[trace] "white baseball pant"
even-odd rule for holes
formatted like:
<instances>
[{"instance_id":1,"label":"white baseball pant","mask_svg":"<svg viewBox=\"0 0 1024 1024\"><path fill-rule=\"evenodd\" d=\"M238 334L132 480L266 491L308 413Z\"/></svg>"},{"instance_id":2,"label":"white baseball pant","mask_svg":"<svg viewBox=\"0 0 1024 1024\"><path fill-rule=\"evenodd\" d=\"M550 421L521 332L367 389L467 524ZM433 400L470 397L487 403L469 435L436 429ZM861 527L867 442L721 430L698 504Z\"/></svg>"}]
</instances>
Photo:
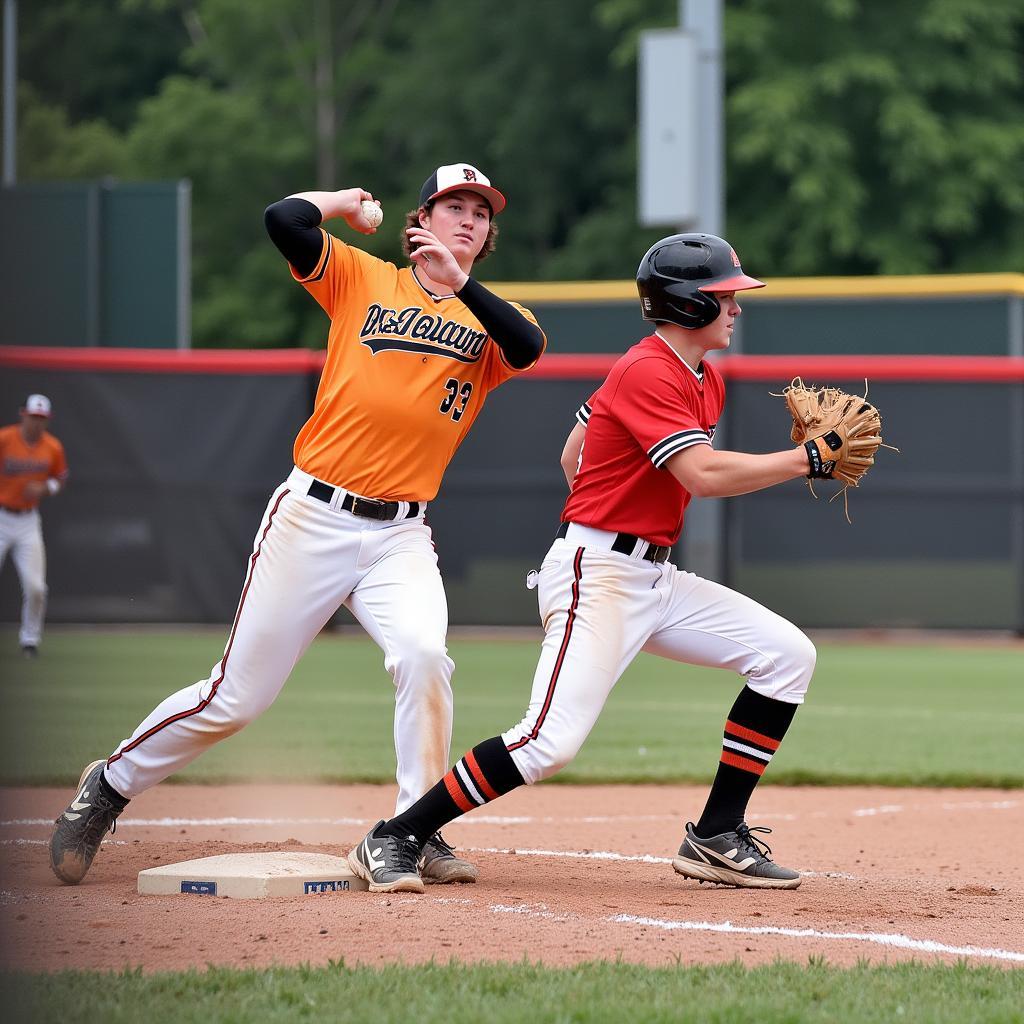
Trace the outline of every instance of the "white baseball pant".
<instances>
[{"instance_id":1,"label":"white baseball pant","mask_svg":"<svg viewBox=\"0 0 1024 1024\"><path fill-rule=\"evenodd\" d=\"M392 675L396 693L394 732L399 790L396 814L411 804L447 770L453 707L450 680L454 665L446 649L447 604L429 528L424 524L422 507L415 518L380 521L357 517L339 507L346 492L339 489L330 504L306 494L313 478L296 468L273 494L256 535L243 590L224 654L208 677L166 698L111 755L105 773L112 787L131 799L187 765L208 747L240 730L273 703L297 661L337 609L344 603L384 652L384 666Z\"/></svg>"},{"instance_id":2,"label":"white baseball pant","mask_svg":"<svg viewBox=\"0 0 1024 1024\"><path fill-rule=\"evenodd\" d=\"M501 735L525 781L531 784L552 775L573 760L592 729L615 683L641 650L687 664L725 668L745 676L748 686L767 697L795 704L802 703L817 659L813 644L796 626L750 599L723 586L678 569L669 562L657 564L641 559L649 545L641 541L632 557L610 550L617 534L571 524L565 539L556 539L538 572L539 604L545 634L528 709L520 724Z\"/></svg>"},{"instance_id":3,"label":"white baseball pant","mask_svg":"<svg viewBox=\"0 0 1024 1024\"><path fill-rule=\"evenodd\" d=\"M48 592L46 584L46 560L41 518L37 508L19 515L0 508L0 569L2 569L6 556L9 551L18 574L23 596L20 625L19 642L21 646L38 646L41 640Z\"/></svg>"}]
</instances>

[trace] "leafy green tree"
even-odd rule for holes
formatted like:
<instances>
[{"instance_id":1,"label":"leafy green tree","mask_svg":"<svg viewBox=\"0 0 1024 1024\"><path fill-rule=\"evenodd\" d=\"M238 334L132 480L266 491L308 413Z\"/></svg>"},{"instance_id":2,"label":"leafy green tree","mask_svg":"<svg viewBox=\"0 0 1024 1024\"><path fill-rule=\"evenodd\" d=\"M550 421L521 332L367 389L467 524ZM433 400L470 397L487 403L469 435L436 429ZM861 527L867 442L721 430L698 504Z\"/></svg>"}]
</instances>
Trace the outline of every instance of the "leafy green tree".
<instances>
[{"instance_id":1,"label":"leafy green tree","mask_svg":"<svg viewBox=\"0 0 1024 1024\"><path fill-rule=\"evenodd\" d=\"M640 252L661 233L636 223L636 51L640 30L677 23L677 0L568 0L543 6L523 0L415 0L54 0L21 7L20 180L96 177L191 179L193 192L193 339L204 345L324 344L324 315L295 284L262 230L264 205L294 191L362 184L386 205L385 229L358 243L383 258L401 262L400 231L424 177L437 165L463 159L481 166L509 196L497 251L480 270L488 280L631 277ZM751 267L775 275L1024 269L1024 6L1020 0L851 0L727 0L725 21L727 85L727 230Z\"/></svg>"},{"instance_id":2,"label":"leafy green tree","mask_svg":"<svg viewBox=\"0 0 1024 1024\"><path fill-rule=\"evenodd\" d=\"M18 47L20 79L30 84L47 105L65 110L70 123L103 120L122 133L133 121L139 101L154 93L163 79L177 70L180 56L189 36L178 12L129 0L48 0L44 2L20 2L18 9Z\"/></svg>"},{"instance_id":3,"label":"leafy green tree","mask_svg":"<svg viewBox=\"0 0 1024 1024\"><path fill-rule=\"evenodd\" d=\"M1017 0L819 0L791 5L784 17L773 0L742 0L728 5L729 228L750 264L777 274L880 274L1024 269L1024 6Z\"/></svg>"},{"instance_id":4,"label":"leafy green tree","mask_svg":"<svg viewBox=\"0 0 1024 1024\"><path fill-rule=\"evenodd\" d=\"M510 196L497 254L481 269L488 278L619 277L633 273L637 252L658 234L636 226L633 177L635 70L617 51L622 33L612 19L591 23L592 4L574 0L546 9L541 32L533 6L484 0L460 9L440 1L374 7L353 3L334 11L329 45L317 38L316 4L306 0L200 0L190 7L191 41L181 60L190 73L165 80L157 98L142 104L129 140L140 174L189 177L193 183L195 251L195 339L208 344L282 340L322 345L325 334L322 314L292 283L262 233L259 214L268 201L305 188L362 184L386 204L386 230L358 244L398 262L404 210L413 207L421 180L439 164L464 159L481 165ZM323 157L325 138L318 89L330 87L336 137L331 162ZM258 267L260 287L240 276L242 267ZM326 52L332 61L329 75L321 71ZM274 258L283 272L273 278ZM334 180L321 178L330 165Z\"/></svg>"},{"instance_id":5,"label":"leafy green tree","mask_svg":"<svg viewBox=\"0 0 1024 1024\"><path fill-rule=\"evenodd\" d=\"M104 119L82 120L71 124L65 108L45 102L31 85L21 82L18 89L19 112L18 135L19 142L18 163L20 180L51 180L88 179L120 176L128 172L130 165L125 139Z\"/></svg>"},{"instance_id":6,"label":"leafy green tree","mask_svg":"<svg viewBox=\"0 0 1024 1024\"><path fill-rule=\"evenodd\" d=\"M345 115L373 85L374 56L392 24L385 5L356 5L327 19L318 0L185 0L135 0L157 8L177 7L190 26L190 42L181 55L188 73L167 78L154 98L142 104L129 141L138 172L144 176L189 177L193 192L193 235L194 337L197 343L211 345L324 345L327 326L321 311L291 280L287 267L263 231L262 215L265 205L295 191L357 183L346 175L345 139L356 132ZM394 239L382 255L398 255ZM327 42L317 36L322 28L331 36ZM330 107L330 124L323 116Z\"/></svg>"},{"instance_id":7,"label":"leafy green tree","mask_svg":"<svg viewBox=\"0 0 1024 1024\"><path fill-rule=\"evenodd\" d=\"M420 20L404 52L395 52L357 123L355 167L378 173L387 165L403 171L407 206L422 175L437 164L462 159L481 165L508 194L510 206L502 217L499 247L485 269L488 277L529 279L568 276L628 277L635 269L637 247L652 234L637 228L635 213L635 64L620 56L621 28L602 14L603 4L575 0L544 6L488 0L461 6L437 0L421 5ZM646 4L667 16L674 3Z\"/></svg>"},{"instance_id":8,"label":"leafy green tree","mask_svg":"<svg viewBox=\"0 0 1024 1024\"><path fill-rule=\"evenodd\" d=\"M295 325L290 282L286 265L269 242L263 229L262 214L267 203L297 189L283 185L305 153L301 138L281 132L279 123L268 116L259 96L245 90L218 88L203 79L178 76L166 80L157 96L145 102L128 141L136 175L145 178L189 178L192 188L193 335L197 343L217 346L260 345L277 346L291 341Z\"/></svg>"}]
</instances>

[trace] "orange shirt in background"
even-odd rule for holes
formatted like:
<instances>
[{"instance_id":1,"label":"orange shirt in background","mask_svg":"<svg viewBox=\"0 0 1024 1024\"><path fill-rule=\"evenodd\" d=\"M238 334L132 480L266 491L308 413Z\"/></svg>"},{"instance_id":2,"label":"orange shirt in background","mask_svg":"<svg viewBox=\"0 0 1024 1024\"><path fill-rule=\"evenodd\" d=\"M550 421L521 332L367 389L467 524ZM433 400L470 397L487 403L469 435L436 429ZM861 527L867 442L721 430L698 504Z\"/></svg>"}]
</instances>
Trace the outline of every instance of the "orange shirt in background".
<instances>
[{"instance_id":1,"label":"orange shirt in background","mask_svg":"<svg viewBox=\"0 0 1024 1024\"><path fill-rule=\"evenodd\" d=\"M294 464L314 477L364 496L381 499L427 502L435 497L445 469L481 409L489 392L520 371L506 364L500 349L465 305L454 296L436 298L422 287L411 268L400 268L350 246L323 230L324 246L319 263L308 277L293 276L313 295L331 319L326 360L312 414L298 434L294 446ZM534 324L533 314L517 304L516 308Z\"/></svg>"},{"instance_id":2,"label":"orange shirt in background","mask_svg":"<svg viewBox=\"0 0 1024 1024\"><path fill-rule=\"evenodd\" d=\"M0 505L15 509L31 509L38 506L40 498L29 498L25 493L25 483L34 480L43 482L52 477L64 483L68 472L64 449L60 441L45 430L35 445L26 444L18 423L0 429Z\"/></svg>"}]
</instances>

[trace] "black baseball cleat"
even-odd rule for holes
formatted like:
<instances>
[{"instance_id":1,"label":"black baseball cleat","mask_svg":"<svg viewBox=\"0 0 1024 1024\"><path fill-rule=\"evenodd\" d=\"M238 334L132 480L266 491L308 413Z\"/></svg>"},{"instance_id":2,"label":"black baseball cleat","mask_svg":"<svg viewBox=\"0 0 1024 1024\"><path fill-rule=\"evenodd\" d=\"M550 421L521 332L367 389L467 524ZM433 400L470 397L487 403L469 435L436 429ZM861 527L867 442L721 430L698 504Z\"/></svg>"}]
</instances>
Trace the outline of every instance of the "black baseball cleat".
<instances>
[{"instance_id":1,"label":"black baseball cleat","mask_svg":"<svg viewBox=\"0 0 1024 1024\"><path fill-rule=\"evenodd\" d=\"M36 645L27 644L21 646L21 652L24 659L29 660L37 658L39 653Z\"/></svg>"},{"instance_id":2,"label":"black baseball cleat","mask_svg":"<svg viewBox=\"0 0 1024 1024\"><path fill-rule=\"evenodd\" d=\"M417 869L421 851L419 842L412 836L401 838L388 835L377 835L378 831L384 823L383 818L348 855L348 863L354 873L368 882L370 892L404 892L423 893L426 889Z\"/></svg>"},{"instance_id":3,"label":"black baseball cleat","mask_svg":"<svg viewBox=\"0 0 1024 1024\"><path fill-rule=\"evenodd\" d=\"M439 831L424 843L419 863L419 872L424 882L436 884L475 883L479 875L479 870L475 865L455 855L453 847L444 840Z\"/></svg>"},{"instance_id":4,"label":"black baseball cleat","mask_svg":"<svg viewBox=\"0 0 1024 1024\"><path fill-rule=\"evenodd\" d=\"M106 833L115 831L117 818L127 804L128 799L112 799L105 794L100 784L105 760L97 760L86 766L79 781L77 794L66 809L56 820L49 844L51 866L58 879L67 884L78 884L86 875Z\"/></svg>"},{"instance_id":5,"label":"black baseball cleat","mask_svg":"<svg viewBox=\"0 0 1024 1024\"><path fill-rule=\"evenodd\" d=\"M693 823L687 823L685 837L677 855L672 862L675 871L689 878L737 887L796 889L802 881L798 872L777 865L766 855L771 853L770 847L751 833L771 833L771 828L757 827L752 829L743 823L735 830L705 839L695 835Z\"/></svg>"}]
</instances>

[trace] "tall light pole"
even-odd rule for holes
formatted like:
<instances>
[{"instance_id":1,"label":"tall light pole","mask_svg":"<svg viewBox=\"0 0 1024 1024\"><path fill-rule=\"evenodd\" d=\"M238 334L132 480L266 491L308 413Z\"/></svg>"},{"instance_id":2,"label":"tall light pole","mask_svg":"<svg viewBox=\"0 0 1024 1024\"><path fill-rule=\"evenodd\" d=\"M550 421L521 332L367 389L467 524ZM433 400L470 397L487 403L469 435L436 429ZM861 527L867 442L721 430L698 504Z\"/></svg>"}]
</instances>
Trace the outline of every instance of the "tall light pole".
<instances>
[{"instance_id":1,"label":"tall light pole","mask_svg":"<svg viewBox=\"0 0 1024 1024\"><path fill-rule=\"evenodd\" d=\"M3 21L3 149L2 185L13 186L16 182L17 122L17 5L16 0L4 0Z\"/></svg>"},{"instance_id":2,"label":"tall light pole","mask_svg":"<svg viewBox=\"0 0 1024 1024\"><path fill-rule=\"evenodd\" d=\"M698 231L722 236L725 230L724 90L723 51L723 0L678 0L678 25L671 29L652 30L641 34L638 67L638 218L643 225L673 231ZM721 500L704 500L690 506L681 543L684 567L706 578L724 582L724 506ZM741 342L738 331L733 346L738 349Z\"/></svg>"},{"instance_id":3,"label":"tall light pole","mask_svg":"<svg viewBox=\"0 0 1024 1024\"><path fill-rule=\"evenodd\" d=\"M722 34L723 12L722 0L679 0L679 26L695 40L697 53L697 128L698 170L696 187L699 220L694 229L721 236L725 230L724 194L725 190L724 133L724 67Z\"/></svg>"},{"instance_id":4,"label":"tall light pole","mask_svg":"<svg viewBox=\"0 0 1024 1024\"><path fill-rule=\"evenodd\" d=\"M725 232L724 86L722 26L723 22L723 0L679 0L679 26L694 40L696 52L696 95L695 140L697 152L697 170L695 183L697 218L694 223L679 228L723 236ZM725 505L721 499L705 499L692 504L687 513L686 529L681 539L683 563L687 569L701 576L723 583L727 582ZM738 330L734 336L733 350L740 348L741 338Z\"/></svg>"}]
</instances>

